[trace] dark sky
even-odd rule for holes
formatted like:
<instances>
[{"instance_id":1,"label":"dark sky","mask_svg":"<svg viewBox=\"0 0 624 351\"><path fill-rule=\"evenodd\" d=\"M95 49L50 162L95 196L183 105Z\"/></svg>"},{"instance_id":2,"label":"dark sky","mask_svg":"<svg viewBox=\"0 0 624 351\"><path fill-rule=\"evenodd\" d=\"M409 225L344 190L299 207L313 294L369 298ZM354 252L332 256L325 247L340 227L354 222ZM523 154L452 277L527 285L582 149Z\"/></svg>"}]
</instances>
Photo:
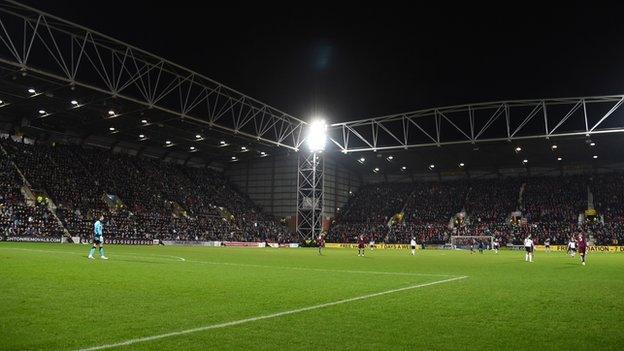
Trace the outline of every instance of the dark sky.
<instances>
[{"instance_id":1,"label":"dark sky","mask_svg":"<svg viewBox=\"0 0 624 351\"><path fill-rule=\"evenodd\" d=\"M341 121L446 105L507 99L619 94L624 92L624 22L621 8L591 3L557 3L549 7L543 3L520 2L503 6L458 7L450 3L431 4L414 2L413 8L400 8L389 3L386 7L351 6L342 8L317 2L293 2L289 5L249 7L243 3L204 7L197 1L156 2L99 0L91 1L57 1L25 0L27 4L94 29L186 66L295 116L307 119L316 111L326 115L330 121Z\"/></svg>"}]
</instances>

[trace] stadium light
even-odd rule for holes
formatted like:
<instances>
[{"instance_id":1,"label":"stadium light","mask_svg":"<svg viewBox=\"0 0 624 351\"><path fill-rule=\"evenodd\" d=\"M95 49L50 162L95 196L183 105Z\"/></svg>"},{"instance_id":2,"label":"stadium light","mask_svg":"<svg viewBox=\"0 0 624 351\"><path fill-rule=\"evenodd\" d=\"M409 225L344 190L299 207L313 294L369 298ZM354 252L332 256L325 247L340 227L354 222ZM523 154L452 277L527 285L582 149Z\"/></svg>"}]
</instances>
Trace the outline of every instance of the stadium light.
<instances>
[{"instance_id":1,"label":"stadium light","mask_svg":"<svg viewBox=\"0 0 624 351\"><path fill-rule=\"evenodd\" d=\"M70 101L71 105L76 106L78 105L78 101L76 100L72 100Z\"/></svg>"},{"instance_id":2,"label":"stadium light","mask_svg":"<svg viewBox=\"0 0 624 351\"><path fill-rule=\"evenodd\" d=\"M372 170L376 173L377 173L381 170L377 167L376 167Z\"/></svg>"},{"instance_id":3,"label":"stadium light","mask_svg":"<svg viewBox=\"0 0 624 351\"><path fill-rule=\"evenodd\" d=\"M430 170L432 170L436 167L435 166L434 164L430 164L429 167Z\"/></svg>"},{"instance_id":4,"label":"stadium light","mask_svg":"<svg viewBox=\"0 0 624 351\"><path fill-rule=\"evenodd\" d=\"M596 145L596 143L594 142L590 142L590 146L592 146L592 147Z\"/></svg>"},{"instance_id":5,"label":"stadium light","mask_svg":"<svg viewBox=\"0 0 624 351\"><path fill-rule=\"evenodd\" d=\"M47 112L44 110L39 110L39 112L38 110L39 114L43 115Z\"/></svg>"},{"instance_id":6,"label":"stadium light","mask_svg":"<svg viewBox=\"0 0 624 351\"><path fill-rule=\"evenodd\" d=\"M404 171L408 168L406 166L402 166L401 169L403 171Z\"/></svg>"},{"instance_id":7,"label":"stadium light","mask_svg":"<svg viewBox=\"0 0 624 351\"><path fill-rule=\"evenodd\" d=\"M522 161L524 165L525 164L529 162L527 161L529 160L525 159Z\"/></svg>"},{"instance_id":8,"label":"stadium light","mask_svg":"<svg viewBox=\"0 0 624 351\"><path fill-rule=\"evenodd\" d=\"M557 159L558 161L562 161L563 160L562 157L558 157Z\"/></svg>"},{"instance_id":9,"label":"stadium light","mask_svg":"<svg viewBox=\"0 0 624 351\"><path fill-rule=\"evenodd\" d=\"M306 141L310 152L315 152L324 151L327 137L327 123L322 119L314 119L308 128Z\"/></svg>"},{"instance_id":10,"label":"stadium light","mask_svg":"<svg viewBox=\"0 0 624 351\"><path fill-rule=\"evenodd\" d=\"M364 164L365 163L365 159L366 158L362 157L357 161L361 164Z\"/></svg>"},{"instance_id":11,"label":"stadium light","mask_svg":"<svg viewBox=\"0 0 624 351\"><path fill-rule=\"evenodd\" d=\"M198 133L195 137L198 139L201 139L201 135L199 134Z\"/></svg>"},{"instance_id":12,"label":"stadium light","mask_svg":"<svg viewBox=\"0 0 624 351\"><path fill-rule=\"evenodd\" d=\"M191 146L188 148L192 151L195 151L197 149L193 146Z\"/></svg>"},{"instance_id":13,"label":"stadium light","mask_svg":"<svg viewBox=\"0 0 624 351\"><path fill-rule=\"evenodd\" d=\"M109 110L108 113L108 115L113 116L115 115L115 111L111 110Z\"/></svg>"},{"instance_id":14,"label":"stadium light","mask_svg":"<svg viewBox=\"0 0 624 351\"><path fill-rule=\"evenodd\" d=\"M465 165L462 161L460 164L459 162L459 167L464 167Z\"/></svg>"},{"instance_id":15,"label":"stadium light","mask_svg":"<svg viewBox=\"0 0 624 351\"><path fill-rule=\"evenodd\" d=\"M148 121L145 119L144 119L140 121L142 122L140 123L147 124L148 124Z\"/></svg>"},{"instance_id":16,"label":"stadium light","mask_svg":"<svg viewBox=\"0 0 624 351\"><path fill-rule=\"evenodd\" d=\"M559 147L555 144L553 144L551 147L552 150L555 150Z\"/></svg>"},{"instance_id":17,"label":"stadium light","mask_svg":"<svg viewBox=\"0 0 624 351\"><path fill-rule=\"evenodd\" d=\"M597 159L598 157L599 156L595 155L594 154L593 159Z\"/></svg>"},{"instance_id":18,"label":"stadium light","mask_svg":"<svg viewBox=\"0 0 624 351\"><path fill-rule=\"evenodd\" d=\"M242 152L245 152L249 150L244 146L242 146L241 149Z\"/></svg>"},{"instance_id":19,"label":"stadium light","mask_svg":"<svg viewBox=\"0 0 624 351\"><path fill-rule=\"evenodd\" d=\"M109 129L111 132L116 130L115 129L114 127L110 127Z\"/></svg>"},{"instance_id":20,"label":"stadium light","mask_svg":"<svg viewBox=\"0 0 624 351\"><path fill-rule=\"evenodd\" d=\"M29 88L28 91L28 93L33 94L37 93L35 92L37 91L33 88Z\"/></svg>"},{"instance_id":21,"label":"stadium light","mask_svg":"<svg viewBox=\"0 0 624 351\"><path fill-rule=\"evenodd\" d=\"M145 135L144 134L140 134L139 137L140 139L144 139L145 137Z\"/></svg>"},{"instance_id":22,"label":"stadium light","mask_svg":"<svg viewBox=\"0 0 624 351\"><path fill-rule=\"evenodd\" d=\"M1 99L0 101L0 105L4 103Z\"/></svg>"},{"instance_id":23,"label":"stadium light","mask_svg":"<svg viewBox=\"0 0 624 351\"><path fill-rule=\"evenodd\" d=\"M515 152L518 153L522 151L522 148L518 146L518 147L515 148Z\"/></svg>"}]
</instances>

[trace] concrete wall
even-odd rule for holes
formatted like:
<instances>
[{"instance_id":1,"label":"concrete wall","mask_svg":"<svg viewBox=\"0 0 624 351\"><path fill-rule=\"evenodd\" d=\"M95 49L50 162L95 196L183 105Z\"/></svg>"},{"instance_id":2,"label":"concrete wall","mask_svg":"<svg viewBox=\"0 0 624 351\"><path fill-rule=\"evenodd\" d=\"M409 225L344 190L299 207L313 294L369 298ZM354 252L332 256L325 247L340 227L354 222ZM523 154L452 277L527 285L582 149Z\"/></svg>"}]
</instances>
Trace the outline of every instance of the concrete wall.
<instances>
[{"instance_id":1,"label":"concrete wall","mask_svg":"<svg viewBox=\"0 0 624 351\"><path fill-rule=\"evenodd\" d=\"M240 190L248 194L252 200L264 210L280 218L291 216L296 213L297 161L297 153L290 153L285 155L263 157L243 162L233 162L226 167L225 174ZM329 154L325 159L325 176L324 180L325 192L325 214L331 218L335 215L337 208L344 206L348 199L350 191L354 192L360 186L360 180L354 173L339 165Z\"/></svg>"}]
</instances>

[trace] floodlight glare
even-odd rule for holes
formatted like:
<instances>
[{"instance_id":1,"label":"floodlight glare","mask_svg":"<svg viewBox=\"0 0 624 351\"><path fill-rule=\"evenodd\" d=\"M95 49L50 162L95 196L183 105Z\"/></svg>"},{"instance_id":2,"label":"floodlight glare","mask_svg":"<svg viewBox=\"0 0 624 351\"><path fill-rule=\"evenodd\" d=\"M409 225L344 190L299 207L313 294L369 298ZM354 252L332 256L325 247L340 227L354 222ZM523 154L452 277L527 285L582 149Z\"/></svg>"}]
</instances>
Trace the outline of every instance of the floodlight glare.
<instances>
[{"instance_id":1,"label":"floodlight glare","mask_svg":"<svg viewBox=\"0 0 624 351\"><path fill-rule=\"evenodd\" d=\"M307 139L306 137L308 147L311 152L323 151L325 147L327 136L327 125L324 119L317 119L310 124L308 128Z\"/></svg>"}]
</instances>

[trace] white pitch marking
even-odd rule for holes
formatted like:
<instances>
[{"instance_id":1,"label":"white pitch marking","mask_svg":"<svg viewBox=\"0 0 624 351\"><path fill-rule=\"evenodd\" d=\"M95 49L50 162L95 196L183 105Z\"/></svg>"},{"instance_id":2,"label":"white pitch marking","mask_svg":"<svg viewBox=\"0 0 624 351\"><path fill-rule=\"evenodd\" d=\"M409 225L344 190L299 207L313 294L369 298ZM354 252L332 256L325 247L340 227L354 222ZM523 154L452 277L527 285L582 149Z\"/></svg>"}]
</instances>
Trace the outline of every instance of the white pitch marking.
<instances>
[{"instance_id":1,"label":"white pitch marking","mask_svg":"<svg viewBox=\"0 0 624 351\"><path fill-rule=\"evenodd\" d=\"M416 289L438 284L441 284L468 278L468 276L461 276L452 278L400 288L360 296L301 308L265 315L217 324L210 325L168 333L143 337L110 344L107 344L80 349L77 351L95 351L119 347L161 339L215 329L225 328L261 320L269 319L315 310L352 302L390 294L408 290Z\"/></svg>"},{"instance_id":2,"label":"white pitch marking","mask_svg":"<svg viewBox=\"0 0 624 351\"><path fill-rule=\"evenodd\" d=\"M210 261L188 260L185 262L194 263L200 263L214 265L221 265L232 266L249 267L296 270L325 272L344 273L366 274L389 275L414 276L422 276L445 277L456 277L457 275L446 274L422 273L400 272L371 271L357 270L347 270L325 269L321 268L299 267L279 266L235 263L221 262Z\"/></svg>"},{"instance_id":3,"label":"white pitch marking","mask_svg":"<svg viewBox=\"0 0 624 351\"><path fill-rule=\"evenodd\" d=\"M276 269L282 269L293 270L342 273L365 274L387 275L410 276L421 276L444 277L455 277L458 275L446 274L424 273L398 272L370 271L358 270L341 270L305 267L297 267L281 266L233 263L212 261L190 260L181 257L165 255L139 256L135 254L128 253L124 254L116 254L112 256L127 256L141 258L157 258L166 259L167 257L174 258L182 262L196 263L214 265L219 265L245 267L250 267ZM73 252L58 250L59 251L52 250L30 249L24 248L0 247L2 249L29 251L37 252L58 253L72 254L84 256L82 253Z\"/></svg>"},{"instance_id":4,"label":"white pitch marking","mask_svg":"<svg viewBox=\"0 0 624 351\"><path fill-rule=\"evenodd\" d=\"M120 254L114 254L114 256L124 256L140 258L157 259L169 259L174 258L175 260L184 262L187 260L181 257L168 255L156 255L140 256L139 254L131 253L122 253ZM85 256L85 254L71 251L57 250L53 250L31 249L24 248L4 247L0 247L0 249L13 250L30 251L34 252L57 253L72 254L76 255Z\"/></svg>"}]
</instances>

